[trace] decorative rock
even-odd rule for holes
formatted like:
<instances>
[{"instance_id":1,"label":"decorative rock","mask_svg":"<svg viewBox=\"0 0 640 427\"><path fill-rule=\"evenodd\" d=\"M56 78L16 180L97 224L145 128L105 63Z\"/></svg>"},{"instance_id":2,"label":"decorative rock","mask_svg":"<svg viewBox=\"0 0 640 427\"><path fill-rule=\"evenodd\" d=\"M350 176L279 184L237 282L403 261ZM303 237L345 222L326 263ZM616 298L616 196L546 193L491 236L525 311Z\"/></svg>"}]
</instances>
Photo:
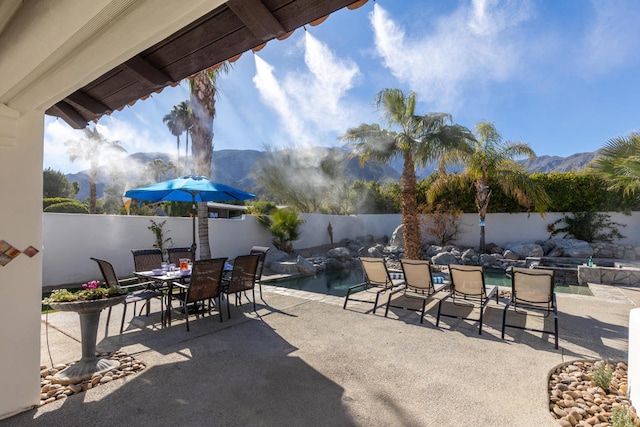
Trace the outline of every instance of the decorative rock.
<instances>
[{"instance_id":1,"label":"decorative rock","mask_svg":"<svg viewBox=\"0 0 640 427\"><path fill-rule=\"evenodd\" d=\"M594 250L588 242L576 239L555 239L556 246L563 248L564 256L568 257L581 258L587 258L593 256Z\"/></svg>"},{"instance_id":2,"label":"decorative rock","mask_svg":"<svg viewBox=\"0 0 640 427\"><path fill-rule=\"evenodd\" d=\"M507 245L506 249L510 250L517 254L522 259L529 257L540 257L544 255L544 250L540 245L533 243L518 243L516 244L511 244Z\"/></svg>"},{"instance_id":3,"label":"decorative rock","mask_svg":"<svg viewBox=\"0 0 640 427\"><path fill-rule=\"evenodd\" d=\"M281 251L273 247L267 252L265 259L264 266L269 268L272 263L282 261L290 258L290 255L283 251Z\"/></svg>"},{"instance_id":4,"label":"decorative rock","mask_svg":"<svg viewBox=\"0 0 640 427\"><path fill-rule=\"evenodd\" d=\"M438 265L443 265L454 264L458 261L457 260L451 253L445 252L444 252L432 257L431 260L432 263Z\"/></svg>"},{"instance_id":5,"label":"decorative rock","mask_svg":"<svg viewBox=\"0 0 640 427\"><path fill-rule=\"evenodd\" d=\"M401 223L394 231L389 242L389 246L404 246L403 226Z\"/></svg>"},{"instance_id":6,"label":"decorative rock","mask_svg":"<svg viewBox=\"0 0 640 427\"><path fill-rule=\"evenodd\" d=\"M374 258L383 258L383 255L381 251L376 247L372 247L367 250L367 256Z\"/></svg>"},{"instance_id":7,"label":"decorative rock","mask_svg":"<svg viewBox=\"0 0 640 427\"><path fill-rule=\"evenodd\" d=\"M520 258L519 255L511 250L508 249L504 251L503 255L505 259L513 260L517 260Z\"/></svg>"},{"instance_id":8,"label":"decorative rock","mask_svg":"<svg viewBox=\"0 0 640 427\"><path fill-rule=\"evenodd\" d=\"M327 257L332 258L334 258L340 260L344 260L351 259L351 253L347 248L343 247L339 247L332 249L327 252Z\"/></svg>"},{"instance_id":9,"label":"decorative rock","mask_svg":"<svg viewBox=\"0 0 640 427\"><path fill-rule=\"evenodd\" d=\"M299 255L298 256L296 262L299 271L304 274L315 274L316 271L313 265L313 263L303 257Z\"/></svg>"}]
</instances>

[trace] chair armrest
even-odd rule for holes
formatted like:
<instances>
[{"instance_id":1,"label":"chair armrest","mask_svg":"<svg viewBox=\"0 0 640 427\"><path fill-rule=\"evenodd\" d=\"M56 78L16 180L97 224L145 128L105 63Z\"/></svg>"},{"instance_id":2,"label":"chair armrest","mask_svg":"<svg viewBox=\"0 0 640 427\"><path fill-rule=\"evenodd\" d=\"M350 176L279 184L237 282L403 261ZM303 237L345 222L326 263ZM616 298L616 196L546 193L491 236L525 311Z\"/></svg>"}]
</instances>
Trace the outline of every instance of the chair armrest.
<instances>
[{"instance_id":1,"label":"chair armrest","mask_svg":"<svg viewBox=\"0 0 640 427\"><path fill-rule=\"evenodd\" d=\"M182 289L189 289L189 285L179 282L174 282L172 283L172 287L174 286L178 287Z\"/></svg>"}]
</instances>

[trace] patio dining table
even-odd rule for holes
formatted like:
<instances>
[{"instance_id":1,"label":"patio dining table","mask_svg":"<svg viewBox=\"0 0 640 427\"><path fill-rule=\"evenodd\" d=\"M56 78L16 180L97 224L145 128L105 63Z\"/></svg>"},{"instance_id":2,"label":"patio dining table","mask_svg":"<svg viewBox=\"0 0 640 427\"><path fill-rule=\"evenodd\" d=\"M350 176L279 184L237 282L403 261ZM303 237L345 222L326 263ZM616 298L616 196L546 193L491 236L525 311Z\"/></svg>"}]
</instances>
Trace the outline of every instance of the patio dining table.
<instances>
[{"instance_id":1,"label":"patio dining table","mask_svg":"<svg viewBox=\"0 0 640 427\"><path fill-rule=\"evenodd\" d=\"M171 298L170 296L173 291L173 285L175 281L183 283L191 277L191 270L164 271L161 273L155 270L145 271L134 272L134 275L147 281L163 282L167 285L160 288L165 291L165 311L162 322L163 328L171 315ZM228 262L225 262L223 275L223 279L227 277L231 272L234 266Z\"/></svg>"}]
</instances>

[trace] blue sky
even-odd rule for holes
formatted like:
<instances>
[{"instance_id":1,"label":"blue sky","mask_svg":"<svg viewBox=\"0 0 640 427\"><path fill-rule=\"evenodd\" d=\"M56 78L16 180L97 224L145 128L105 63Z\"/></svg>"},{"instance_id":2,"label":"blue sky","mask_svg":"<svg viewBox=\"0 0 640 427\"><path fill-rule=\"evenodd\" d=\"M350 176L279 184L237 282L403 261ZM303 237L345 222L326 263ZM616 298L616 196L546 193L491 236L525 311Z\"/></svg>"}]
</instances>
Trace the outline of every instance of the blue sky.
<instances>
[{"instance_id":1,"label":"blue sky","mask_svg":"<svg viewBox=\"0 0 640 427\"><path fill-rule=\"evenodd\" d=\"M416 91L418 102L416 113L449 112L455 122L471 129L480 121L492 121L505 140L527 142L537 154L562 156L597 150L613 137L624 136L640 128L637 105L640 98L640 2L633 0L458 1L378 0L353 11L345 9L332 14L323 24L297 29L286 41L271 40L261 52L245 52L226 76L220 77L216 119L214 123L214 150L318 146L340 146L339 135L361 123L383 123L371 100L383 87ZM98 121L99 130L109 139L120 141L128 153L157 151L175 153L177 143L161 119L178 103L189 98L186 84L161 92ZM70 173L88 168L88 164L70 162L63 142L83 136L61 121L47 116L45 123L44 166Z\"/></svg>"}]
</instances>

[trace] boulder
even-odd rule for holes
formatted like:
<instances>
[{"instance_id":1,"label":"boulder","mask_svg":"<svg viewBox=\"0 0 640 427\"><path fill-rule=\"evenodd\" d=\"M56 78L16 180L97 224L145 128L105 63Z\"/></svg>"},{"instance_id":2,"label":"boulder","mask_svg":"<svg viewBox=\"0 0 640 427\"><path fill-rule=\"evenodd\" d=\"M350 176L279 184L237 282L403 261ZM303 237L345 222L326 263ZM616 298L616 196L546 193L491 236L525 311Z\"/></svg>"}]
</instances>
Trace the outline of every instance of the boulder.
<instances>
[{"instance_id":1,"label":"boulder","mask_svg":"<svg viewBox=\"0 0 640 427\"><path fill-rule=\"evenodd\" d=\"M542 257L544 254L543 248L539 245L534 243L518 243L507 245L506 249L510 250L518 255L521 260L528 257Z\"/></svg>"},{"instance_id":2,"label":"boulder","mask_svg":"<svg viewBox=\"0 0 640 427\"><path fill-rule=\"evenodd\" d=\"M563 257L583 258L587 258L593 255L593 249L588 242L576 239L558 239L554 241L556 242L556 247L561 247L563 250Z\"/></svg>"},{"instance_id":3,"label":"boulder","mask_svg":"<svg viewBox=\"0 0 640 427\"><path fill-rule=\"evenodd\" d=\"M290 275L299 273L297 261L289 261L281 261L273 262L269 265L269 269L274 272L280 274L285 274Z\"/></svg>"},{"instance_id":4,"label":"boulder","mask_svg":"<svg viewBox=\"0 0 640 427\"><path fill-rule=\"evenodd\" d=\"M425 254L425 255L431 257L436 255L441 252L442 252L442 247L440 246L428 244L423 247L423 250Z\"/></svg>"},{"instance_id":5,"label":"boulder","mask_svg":"<svg viewBox=\"0 0 640 427\"><path fill-rule=\"evenodd\" d=\"M368 257L379 258L383 258L383 255L381 251L376 247L370 247L367 251L367 255Z\"/></svg>"},{"instance_id":6,"label":"boulder","mask_svg":"<svg viewBox=\"0 0 640 427\"><path fill-rule=\"evenodd\" d=\"M341 261L337 259L333 258L328 258L325 262L326 271L327 270L335 270L346 269L351 267L351 262L349 261Z\"/></svg>"},{"instance_id":7,"label":"boulder","mask_svg":"<svg viewBox=\"0 0 640 427\"><path fill-rule=\"evenodd\" d=\"M327 257L342 260L350 259L351 257L351 252L345 247L338 247L333 249L332 249L327 252Z\"/></svg>"},{"instance_id":8,"label":"boulder","mask_svg":"<svg viewBox=\"0 0 640 427\"><path fill-rule=\"evenodd\" d=\"M440 265L456 264L458 262L455 256L448 252L442 252L430 258L433 264Z\"/></svg>"},{"instance_id":9,"label":"boulder","mask_svg":"<svg viewBox=\"0 0 640 427\"><path fill-rule=\"evenodd\" d=\"M561 247L559 247L555 246L554 248L550 250L547 254L548 257L562 257L564 253L564 249Z\"/></svg>"},{"instance_id":10,"label":"boulder","mask_svg":"<svg viewBox=\"0 0 640 427\"><path fill-rule=\"evenodd\" d=\"M495 264L497 261L497 256L503 256L499 254L481 254L479 257L479 262L483 265L489 266Z\"/></svg>"},{"instance_id":11,"label":"boulder","mask_svg":"<svg viewBox=\"0 0 640 427\"><path fill-rule=\"evenodd\" d=\"M503 255L504 257L505 258L511 260L517 260L519 259L519 255L511 250L507 249L508 250L505 250Z\"/></svg>"},{"instance_id":12,"label":"boulder","mask_svg":"<svg viewBox=\"0 0 640 427\"><path fill-rule=\"evenodd\" d=\"M312 262L299 255L298 256L296 260L297 266L299 271L304 274L315 274L316 270Z\"/></svg>"},{"instance_id":13,"label":"boulder","mask_svg":"<svg viewBox=\"0 0 640 427\"><path fill-rule=\"evenodd\" d=\"M278 262L289 259L290 255L283 251L281 251L271 246L271 249L267 252L264 263L265 267L269 267L273 263Z\"/></svg>"},{"instance_id":14,"label":"boulder","mask_svg":"<svg viewBox=\"0 0 640 427\"><path fill-rule=\"evenodd\" d=\"M550 239L544 242L541 246L543 247L544 254L547 256L555 256L549 254L556 248L556 244L554 240Z\"/></svg>"},{"instance_id":15,"label":"boulder","mask_svg":"<svg viewBox=\"0 0 640 427\"><path fill-rule=\"evenodd\" d=\"M398 246L403 247L404 245L403 226L401 223L394 231L389 242L389 246Z\"/></svg>"},{"instance_id":16,"label":"boulder","mask_svg":"<svg viewBox=\"0 0 640 427\"><path fill-rule=\"evenodd\" d=\"M469 248L462 253L461 258L467 260L471 260L475 257L477 257L477 254L473 249Z\"/></svg>"}]
</instances>

